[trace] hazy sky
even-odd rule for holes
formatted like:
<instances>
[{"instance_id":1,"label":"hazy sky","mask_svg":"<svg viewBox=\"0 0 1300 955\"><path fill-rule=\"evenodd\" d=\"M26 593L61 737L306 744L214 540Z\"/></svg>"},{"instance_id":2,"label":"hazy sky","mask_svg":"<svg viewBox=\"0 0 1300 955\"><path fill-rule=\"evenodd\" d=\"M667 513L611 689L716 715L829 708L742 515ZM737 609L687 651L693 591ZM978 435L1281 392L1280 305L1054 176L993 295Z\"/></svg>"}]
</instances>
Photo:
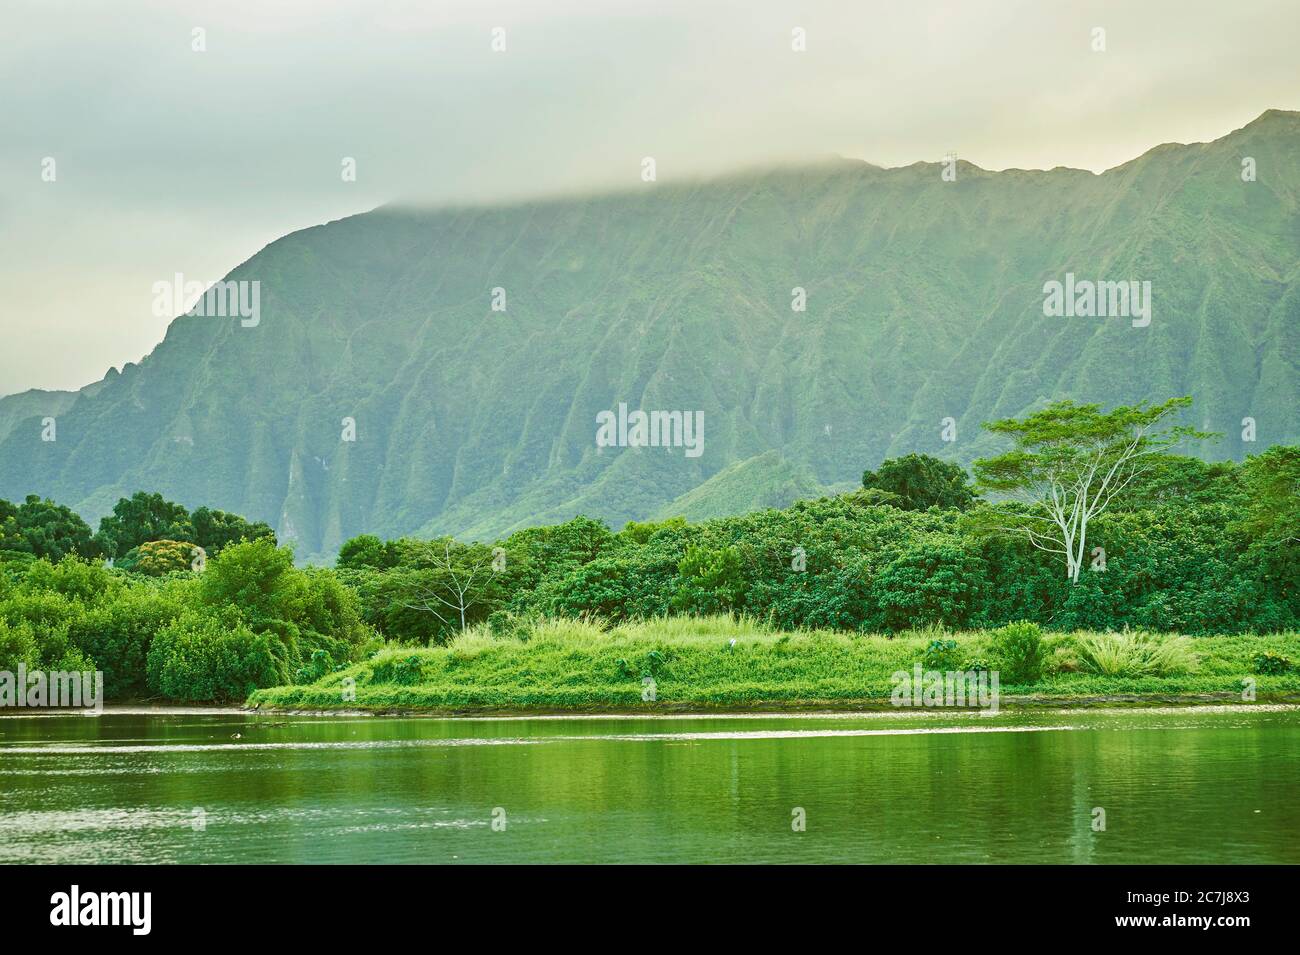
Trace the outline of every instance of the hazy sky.
<instances>
[{"instance_id":1,"label":"hazy sky","mask_svg":"<svg viewBox=\"0 0 1300 955\"><path fill-rule=\"evenodd\" d=\"M76 388L150 351L171 319L152 315L153 283L183 272L188 279L215 280L279 235L393 200L496 200L574 190L636 187L643 155L656 157L659 181L757 163L844 154L888 166L940 159L950 151L985 168L1075 166L1102 171L1161 143L1216 139L1271 107L1300 109L1298 0L1150 0L1114 2L930 0L779 2L764 0L528 0L524 2L357 0L157 0L3 0L0 29L0 395L32 387ZM357 159L356 182L340 178L343 156ZM506 52L491 50L494 27L505 28ZM795 27L806 30L806 52L791 50ZM1092 51L1094 27L1105 28L1105 52ZM41 179L45 156L55 159L55 182ZM206 52L192 50L195 27L205 30Z\"/></svg>"}]
</instances>

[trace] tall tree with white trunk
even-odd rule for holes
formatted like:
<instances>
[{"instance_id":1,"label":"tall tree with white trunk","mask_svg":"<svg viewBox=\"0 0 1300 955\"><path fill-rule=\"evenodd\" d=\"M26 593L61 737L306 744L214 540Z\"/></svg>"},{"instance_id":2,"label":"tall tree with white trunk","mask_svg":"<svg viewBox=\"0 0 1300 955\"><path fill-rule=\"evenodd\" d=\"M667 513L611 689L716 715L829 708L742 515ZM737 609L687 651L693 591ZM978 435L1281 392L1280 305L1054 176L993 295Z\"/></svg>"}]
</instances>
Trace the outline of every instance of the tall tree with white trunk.
<instances>
[{"instance_id":1,"label":"tall tree with white trunk","mask_svg":"<svg viewBox=\"0 0 1300 955\"><path fill-rule=\"evenodd\" d=\"M1153 456L1170 451L1188 439L1205 439L1213 435L1171 422L1175 413L1191 405L1191 397L1180 397L1152 406L1144 402L1103 412L1100 405L1058 401L1021 419L1010 418L984 424L990 432L1009 436L1015 443L1012 451L973 462L979 490L1003 496L978 517L989 530L1021 536L1038 549L1064 557L1066 578L1076 584L1088 553L1087 538L1090 523L1124 490L1140 480L1151 468Z\"/></svg>"}]
</instances>

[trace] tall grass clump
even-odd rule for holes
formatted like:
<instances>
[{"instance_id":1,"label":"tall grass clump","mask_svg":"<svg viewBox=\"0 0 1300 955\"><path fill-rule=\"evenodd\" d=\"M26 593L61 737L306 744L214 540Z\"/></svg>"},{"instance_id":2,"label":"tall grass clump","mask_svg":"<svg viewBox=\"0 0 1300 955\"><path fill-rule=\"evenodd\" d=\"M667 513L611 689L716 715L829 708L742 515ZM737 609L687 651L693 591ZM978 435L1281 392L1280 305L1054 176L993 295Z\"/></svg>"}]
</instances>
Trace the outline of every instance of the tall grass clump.
<instances>
[{"instance_id":1,"label":"tall grass clump","mask_svg":"<svg viewBox=\"0 0 1300 955\"><path fill-rule=\"evenodd\" d=\"M1189 638L1182 636L1167 636L1138 632L1081 634L1077 639L1080 665L1083 670L1105 676L1120 677L1164 676L1187 673L1196 669L1198 662Z\"/></svg>"},{"instance_id":2,"label":"tall grass clump","mask_svg":"<svg viewBox=\"0 0 1300 955\"><path fill-rule=\"evenodd\" d=\"M930 622L920 626L898 631L897 638L901 640L914 640L923 642L927 645L936 641L945 641L955 635L941 622Z\"/></svg>"},{"instance_id":3,"label":"tall grass clump","mask_svg":"<svg viewBox=\"0 0 1300 955\"><path fill-rule=\"evenodd\" d=\"M681 615L661 616L640 620L629 620L619 625L615 630L619 635L631 638L662 640L729 639L773 634L773 628L768 622L743 614L712 614L708 615Z\"/></svg>"}]
</instances>

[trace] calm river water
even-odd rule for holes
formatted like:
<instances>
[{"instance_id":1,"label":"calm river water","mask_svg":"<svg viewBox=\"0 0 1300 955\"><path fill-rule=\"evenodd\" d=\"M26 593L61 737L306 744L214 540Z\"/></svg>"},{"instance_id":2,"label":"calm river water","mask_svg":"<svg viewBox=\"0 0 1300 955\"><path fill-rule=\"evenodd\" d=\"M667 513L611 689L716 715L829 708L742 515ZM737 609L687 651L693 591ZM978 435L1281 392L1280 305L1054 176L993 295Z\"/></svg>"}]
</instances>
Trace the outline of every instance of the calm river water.
<instances>
[{"instance_id":1,"label":"calm river water","mask_svg":"<svg viewBox=\"0 0 1300 955\"><path fill-rule=\"evenodd\" d=\"M231 712L105 713L100 716L7 716L0 718L0 862L436 863L547 862L857 862L1300 863L1300 710L1276 707L978 715L954 714L472 719L263 716ZM1105 810L1105 831L1093 831L1098 809Z\"/></svg>"}]
</instances>

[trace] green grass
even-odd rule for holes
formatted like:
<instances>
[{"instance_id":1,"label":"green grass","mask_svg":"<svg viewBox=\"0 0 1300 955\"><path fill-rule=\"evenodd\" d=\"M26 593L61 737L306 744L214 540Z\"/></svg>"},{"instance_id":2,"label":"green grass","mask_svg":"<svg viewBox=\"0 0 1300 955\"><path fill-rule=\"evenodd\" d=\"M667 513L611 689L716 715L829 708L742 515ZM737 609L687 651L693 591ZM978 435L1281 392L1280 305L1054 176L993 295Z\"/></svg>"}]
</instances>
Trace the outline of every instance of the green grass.
<instances>
[{"instance_id":1,"label":"green grass","mask_svg":"<svg viewBox=\"0 0 1300 955\"><path fill-rule=\"evenodd\" d=\"M444 648L386 648L368 659L306 686L286 686L256 691L249 705L290 708L427 709L433 711L498 710L605 710L654 711L870 705L888 705L892 673L920 661L926 645L943 631L905 633L894 638L820 631L777 633L750 619L673 617L606 628L596 622L563 620L541 622L525 639L497 638L483 628L471 630ZM1300 671L1270 676L1253 674L1253 656L1266 649L1300 660L1300 633L1278 635L1163 638L1194 657L1194 669L1159 676L1152 673L1117 675L1083 672L1081 646L1099 635L1045 634L1046 665L1043 678L1036 684L1000 687L1004 696L1032 696L1063 700L1136 694L1162 700L1179 695L1226 694L1240 700L1243 678L1254 678L1259 700L1276 699L1300 693ZM990 657L986 633L943 634L957 641L960 660ZM656 702L642 701L643 676L656 679ZM355 680L355 702L344 699L348 679Z\"/></svg>"},{"instance_id":2,"label":"green grass","mask_svg":"<svg viewBox=\"0 0 1300 955\"><path fill-rule=\"evenodd\" d=\"M1082 634L1076 640L1081 664L1085 671L1111 677L1166 676L1183 674L1195 671L1200 663L1189 638L1180 636L1164 637L1155 634L1128 632L1124 633Z\"/></svg>"}]
</instances>

